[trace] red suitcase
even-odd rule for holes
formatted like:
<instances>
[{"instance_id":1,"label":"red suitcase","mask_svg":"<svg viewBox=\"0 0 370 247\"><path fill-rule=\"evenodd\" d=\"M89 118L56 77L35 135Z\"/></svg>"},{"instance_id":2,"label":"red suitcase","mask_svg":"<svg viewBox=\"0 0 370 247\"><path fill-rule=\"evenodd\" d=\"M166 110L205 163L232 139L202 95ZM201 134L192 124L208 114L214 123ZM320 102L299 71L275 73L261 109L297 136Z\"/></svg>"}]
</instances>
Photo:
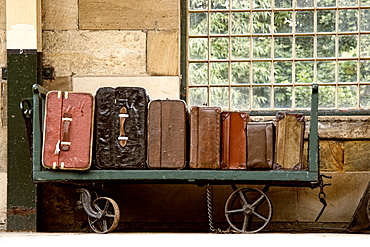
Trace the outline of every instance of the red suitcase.
<instances>
[{"instance_id":1,"label":"red suitcase","mask_svg":"<svg viewBox=\"0 0 370 247\"><path fill-rule=\"evenodd\" d=\"M79 170L85 170L90 168L92 159L92 144L93 122L93 113L94 103L93 96L89 93L62 92L50 91L46 97L46 110L44 126L44 137L42 157L42 163L45 168L54 169Z\"/></svg>"},{"instance_id":2,"label":"red suitcase","mask_svg":"<svg viewBox=\"0 0 370 247\"><path fill-rule=\"evenodd\" d=\"M226 111L221 113L222 125L222 153L221 169L247 169L247 159L246 155L247 151L246 142L246 130L247 124L250 120L248 112L230 112Z\"/></svg>"}]
</instances>

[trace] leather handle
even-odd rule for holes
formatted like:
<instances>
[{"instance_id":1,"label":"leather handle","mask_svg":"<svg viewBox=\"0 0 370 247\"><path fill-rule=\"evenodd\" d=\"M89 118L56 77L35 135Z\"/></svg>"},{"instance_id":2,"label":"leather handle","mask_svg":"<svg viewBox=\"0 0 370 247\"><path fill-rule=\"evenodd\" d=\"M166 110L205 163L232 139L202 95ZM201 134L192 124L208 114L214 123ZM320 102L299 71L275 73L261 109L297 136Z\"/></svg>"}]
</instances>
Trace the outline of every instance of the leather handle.
<instances>
[{"instance_id":1,"label":"leather handle","mask_svg":"<svg viewBox=\"0 0 370 247\"><path fill-rule=\"evenodd\" d=\"M119 119L120 117L120 134L118 138L119 142L119 144L123 147L125 147L127 144L128 137L126 137L125 128L125 122L127 117L128 119L129 115L127 113L127 109L124 107L123 106L120 110Z\"/></svg>"},{"instance_id":2,"label":"leather handle","mask_svg":"<svg viewBox=\"0 0 370 247\"><path fill-rule=\"evenodd\" d=\"M60 143L62 152L63 151L68 151L70 147L71 144L70 139L70 127L72 120L72 114L70 113L64 113L62 118L62 122L63 132L61 143Z\"/></svg>"}]
</instances>

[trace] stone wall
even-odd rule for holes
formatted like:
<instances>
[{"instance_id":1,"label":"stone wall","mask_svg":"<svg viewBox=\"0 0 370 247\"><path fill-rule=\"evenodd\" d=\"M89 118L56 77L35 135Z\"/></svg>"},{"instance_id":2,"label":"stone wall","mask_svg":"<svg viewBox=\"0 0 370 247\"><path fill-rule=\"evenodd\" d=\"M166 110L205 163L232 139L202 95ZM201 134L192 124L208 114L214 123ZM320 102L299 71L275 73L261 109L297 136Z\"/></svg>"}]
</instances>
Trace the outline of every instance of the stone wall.
<instances>
[{"instance_id":1,"label":"stone wall","mask_svg":"<svg viewBox=\"0 0 370 247\"><path fill-rule=\"evenodd\" d=\"M86 0L80 1L74 0L60 1L48 0L42 2L43 24L43 51L44 63L53 66L56 72L56 79L52 81L46 81L46 87L56 89L60 87L73 89L73 78L78 77L99 77L103 83L106 77L122 77L179 76L179 49L180 45L179 32L180 28L179 1L171 0L131 1L106 0L90 1ZM174 80L175 85L180 81Z\"/></svg>"}]
</instances>

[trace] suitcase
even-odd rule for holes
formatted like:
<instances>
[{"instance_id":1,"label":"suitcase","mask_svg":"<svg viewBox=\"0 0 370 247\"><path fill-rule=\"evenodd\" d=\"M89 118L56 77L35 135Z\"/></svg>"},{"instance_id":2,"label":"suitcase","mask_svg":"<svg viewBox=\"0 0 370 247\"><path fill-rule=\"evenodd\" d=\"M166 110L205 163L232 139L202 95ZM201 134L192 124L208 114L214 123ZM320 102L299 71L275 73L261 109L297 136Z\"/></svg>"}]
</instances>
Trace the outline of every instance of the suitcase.
<instances>
[{"instance_id":1,"label":"suitcase","mask_svg":"<svg viewBox=\"0 0 370 247\"><path fill-rule=\"evenodd\" d=\"M247 112L222 112L221 116L222 122L222 134L221 167L223 169L247 169L246 144L246 128L247 124L250 120L249 116Z\"/></svg>"},{"instance_id":2,"label":"suitcase","mask_svg":"<svg viewBox=\"0 0 370 247\"><path fill-rule=\"evenodd\" d=\"M172 169L181 169L185 167L187 158L186 155L186 140L187 110L185 102L181 100L154 100L149 103L148 112L148 154L147 163L150 168L157 169L163 168Z\"/></svg>"},{"instance_id":3,"label":"suitcase","mask_svg":"<svg viewBox=\"0 0 370 247\"><path fill-rule=\"evenodd\" d=\"M274 169L287 169L298 170L302 169L303 146L304 144L304 135L305 127L304 116L305 115L301 114L278 112L276 116L276 139L275 160Z\"/></svg>"},{"instance_id":4,"label":"suitcase","mask_svg":"<svg viewBox=\"0 0 370 247\"><path fill-rule=\"evenodd\" d=\"M196 106L191 108L190 113L190 158L189 156L190 164L190 168L201 169L220 169L220 153L221 145L220 147L221 137L221 107L216 107Z\"/></svg>"},{"instance_id":5,"label":"suitcase","mask_svg":"<svg viewBox=\"0 0 370 247\"><path fill-rule=\"evenodd\" d=\"M119 87L115 88L107 87L103 87L96 90L95 103L96 107L95 114L95 124L96 142L95 146L96 160L96 167L102 169L122 169L126 168L135 169L142 169L146 167L147 135L147 109L149 97L145 89L140 87Z\"/></svg>"},{"instance_id":6,"label":"suitcase","mask_svg":"<svg viewBox=\"0 0 370 247\"><path fill-rule=\"evenodd\" d=\"M46 110L44 122L44 137L42 157L42 163L45 168L54 169L77 170L85 170L90 168L92 159L93 115L94 102L92 94L87 93L63 92L49 91L46 97Z\"/></svg>"},{"instance_id":7,"label":"suitcase","mask_svg":"<svg viewBox=\"0 0 370 247\"><path fill-rule=\"evenodd\" d=\"M274 134L275 134L273 122L251 122L247 124L247 166L249 170L263 170L272 169L274 156Z\"/></svg>"}]
</instances>

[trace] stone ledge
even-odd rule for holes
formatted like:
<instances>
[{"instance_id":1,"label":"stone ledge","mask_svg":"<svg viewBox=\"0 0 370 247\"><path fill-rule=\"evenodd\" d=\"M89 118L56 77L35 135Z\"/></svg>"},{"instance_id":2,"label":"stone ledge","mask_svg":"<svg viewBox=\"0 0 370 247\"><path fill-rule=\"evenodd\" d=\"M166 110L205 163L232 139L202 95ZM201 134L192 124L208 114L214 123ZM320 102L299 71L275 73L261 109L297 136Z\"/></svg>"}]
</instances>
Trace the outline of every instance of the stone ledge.
<instances>
[{"instance_id":1,"label":"stone ledge","mask_svg":"<svg viewBox=\"0 0 370 247\"><path fill-rule=\"evenodd\" d=\"M149 76L147 77L73 77L72 79L73 91L85 92L89 92L95 95L95 91L100 87L109 87L128 86L132 86L145 87L151 99L179 99L180 95L180 81L179 77L175 76Z\"/></svg>"}]
</instances>

